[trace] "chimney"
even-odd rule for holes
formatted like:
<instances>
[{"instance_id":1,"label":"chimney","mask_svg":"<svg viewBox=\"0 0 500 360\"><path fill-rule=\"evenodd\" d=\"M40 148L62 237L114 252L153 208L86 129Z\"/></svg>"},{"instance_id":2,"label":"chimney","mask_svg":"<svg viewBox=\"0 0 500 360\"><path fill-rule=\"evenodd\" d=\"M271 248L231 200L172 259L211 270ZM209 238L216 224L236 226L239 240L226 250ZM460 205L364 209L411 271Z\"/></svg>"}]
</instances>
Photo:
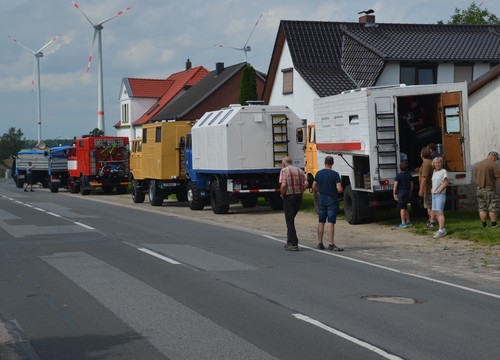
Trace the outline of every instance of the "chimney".
<instances>
[{"instance_id":1,"label":"chimney","mask_svg":"<svg viewBox=\"0 0 500 360\"><path fill-rule=\"evenodd\" d=\"M224 69L224 63L222 62L217 62L216 65L216 75L219 75Z\"/></svg>"},{"instance_id":2,"label":"chimney","mask_svg":"<svg viewBox=\"0 0 500 360\"><path fill-rule=\"evenodd\" d=\"M374 27L376 26L375 21L375 15L370 15L366 14L359 17L359 23L361 24L365 24L365 27Z\"/></svg>"},{"instance_id":3,"label":"chimney","mask_svg":"<svg viewBox=\"0 0 500 360\"><path fill-rule=\"evenodd\" d=\"M190 60L191 59L187 59L185 66L186 67L186 71L190 70L192 66L192 64Z\"/></svg>"}]
</instances>

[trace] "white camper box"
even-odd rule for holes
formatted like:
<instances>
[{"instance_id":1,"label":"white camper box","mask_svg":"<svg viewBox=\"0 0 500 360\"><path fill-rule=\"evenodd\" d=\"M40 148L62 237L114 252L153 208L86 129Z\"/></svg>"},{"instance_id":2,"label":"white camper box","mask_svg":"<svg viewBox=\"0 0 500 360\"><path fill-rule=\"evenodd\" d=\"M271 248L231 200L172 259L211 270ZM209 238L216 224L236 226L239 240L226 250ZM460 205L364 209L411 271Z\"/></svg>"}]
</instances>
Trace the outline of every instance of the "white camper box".
<instances>
[{"instance_id":1,"label":"white camper box","mask_svg":"<svg viewBox=\"0 0 500 360\"><path fill-rule=\"evenodd\" d=\"M280 168L282 158L288 154L294 161L294 165L302 168L304 164L303 145L295 142L296 129L304 127L303 123L291 109L286 106L271 106L251 105L247 106L234 105L217 111L208 112L192 127L193 155L193 169L234 171L239 170L258 170Z\"/></svg>"},{"instance_id":2,"label":"white camper box","mask_svg":"<svg viewBox=\"0 0 500 360\"><path fill-rule=\"evenodd\" d=\"M449 174L450 186L470 184L471 180L471 169L469 143L467 83L455 83L415 86L394 86L362 89L314 100L314 121L316 126L317 164L322 164L326 155L333 155L335 163L334 167L341 175L345 190L344 195L346 217L349 223L359 223L370 219L372 215L371 207L394 205L392 198L392 189L402 156L408 159L410 169L418 168L422 162L419 157L420 149L430 143L436 143L444 156L445 164ZM417 100L420 106L427 109L425 114L426 124L424 128L412 132L400 115L411 98ZM413 175L418 178L418 172L413 171Z\"/></svg>"}]
</instances>

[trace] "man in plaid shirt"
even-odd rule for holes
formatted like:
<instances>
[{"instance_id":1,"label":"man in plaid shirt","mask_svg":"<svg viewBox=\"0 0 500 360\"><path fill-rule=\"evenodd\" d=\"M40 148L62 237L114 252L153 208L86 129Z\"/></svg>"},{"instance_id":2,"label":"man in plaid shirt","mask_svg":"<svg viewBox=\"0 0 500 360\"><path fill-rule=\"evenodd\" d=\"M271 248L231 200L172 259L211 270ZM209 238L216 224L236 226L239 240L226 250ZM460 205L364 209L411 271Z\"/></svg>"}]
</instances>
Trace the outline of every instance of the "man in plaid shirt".
<instances>
[{"instance_id":1,"label":"man in plaid shirt","mask_svg":"<svg viewBox=\"0 0 500 360\"><path fill-rule=\"evenodd\" d=\"M284 249L291 251L298 251L298 240L295 225L295 217L301 207L302 199L302 195L307 186L307 180L304 171L297 167L292 165L292 160L289 156L285 156L282 161L284 166L281 170L279 179L281 196L283 200L284 211L287 228L287 242Z\"/></svg>"}]
</instances>

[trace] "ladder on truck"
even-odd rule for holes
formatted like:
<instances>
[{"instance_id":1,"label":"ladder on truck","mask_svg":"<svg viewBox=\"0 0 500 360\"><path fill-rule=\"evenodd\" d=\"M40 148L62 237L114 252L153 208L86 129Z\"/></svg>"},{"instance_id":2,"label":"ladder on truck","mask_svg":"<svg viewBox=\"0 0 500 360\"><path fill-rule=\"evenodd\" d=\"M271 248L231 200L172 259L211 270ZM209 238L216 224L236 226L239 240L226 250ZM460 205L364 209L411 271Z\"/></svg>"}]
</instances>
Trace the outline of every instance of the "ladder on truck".
<instances>
[{"instance_id":1,"label":"ladder on truck","mask_svg":"<svg viewBox=\"0 0 500 360\"><path fill-rule=\"evenodd\" d=\"M274 167L281 167L283 158L288 155L288 145L289 141L288 136L288 128L287 123L288 119L286 115L282 114L278 115L274 114L276 115L272 115L272 122L273 144L273 161Z\"/></svg>"},{"instance_id":2,"label":"ladder on truck","mask_svg":"<svg viewBox=\"0 0 500 360\"><path fill-rule=\"evenodd\" d=\"M376 119L376 138L377 160L379 176L379 179L395 179L397 172L397 157L396 120L395 112L390 113L377 111L377 107L375 107Z\"/></svg>"},{"instance_id":3,"label":"ladder on truck","mask_svg":"<svg viewBox=\"0 0 500 360\"><path fill-rule=\"evenodd\" d=\"M186 169L185 162L186 148L185 139L180 139L178 148L175 149L180 152L179 153L179 174L181 178L185 178L186 176Z\"/></svg>"}]
</instances>

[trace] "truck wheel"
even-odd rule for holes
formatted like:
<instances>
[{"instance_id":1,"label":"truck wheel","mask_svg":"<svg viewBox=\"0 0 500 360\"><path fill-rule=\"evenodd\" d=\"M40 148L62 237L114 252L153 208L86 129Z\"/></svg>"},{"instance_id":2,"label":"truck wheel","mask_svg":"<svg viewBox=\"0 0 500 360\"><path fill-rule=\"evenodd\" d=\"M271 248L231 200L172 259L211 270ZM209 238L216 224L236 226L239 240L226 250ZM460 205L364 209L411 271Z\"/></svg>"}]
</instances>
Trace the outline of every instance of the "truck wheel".
<instances>
[{"instance_id":1,"label":"truck wheel","mask_svg":"<svg viewBox=\"0 0 500 360\"><path fill-rule=\"evenodd\" d=\"M367 222L371 220L372 216L370 208L369 210L368 198L367 194L357 191L352 190L351 185L347 185L344 190L344 213L347 220L349 224L359 224L365 221Z\"/></svg>"},{"instance_id":2,"label":"truck wheel","mask_svg":"<svg viewBox=\"0 0 500 360\"><path fill-rule=\"evenodd\" d=\"M16 182L16 187L19 188L23 188L25 182L24 179L17 179Z\"/></svg>"},{"instance_id":3,"label":"truck wheel","mask_svg":"<svg viewBox=\"0 0 500 360\"><path fill-rule=\"evenodd\" d=\"M269 200L270 200L270 205L273 210L283 210L283 200L280 196L279 194L275 194L271 196Z\"/></svg>"},{"instance_id":4,"label":"truck wheel","mask_svg":"<svg viewBox=\"0 0 500 360\"><path fill-rule=\"evenodd\" d=\"M258 197L254 196L250 197L242 197L240 200L241 203L244 208L255 208L258 202Z\"/></svg>"},{"instance_id":5,"label":"truck wheel","mask_svg":"<svg viewBox=\"0 0 500 360\"><path fill-rule=\"evenodd\" d=\"M185 184L181 184L175 188L175 192L177 201L181 202L185 202L188 201L187 190L187 188Z\"/></svg>"},{"instance_id":6,"label":"truck wheel","mask_svg":"<svg viewBox=\"0 0 500 360\"><path fill-rule=\"evenodd\" d=\"M155 180L151 180L150 182L149 191L149 200L151 205L154 206L161 206L163 202L163 197L161 196L161 192L159 188L158 188Z\"/></svg>"},{"instance_id":7,"label":"truck wheel","mask_svg":"<svg viewBox=\"0 0 500 360\"><path fill-rule=\"evenodd\" d=\"M131 190L131 194L133 202L136 203L143 203L145 199L145 194L140 186L138 181L134 179L135 180L132 180Z\"/></svg>"},{"instance_id":8,"label":"truck wheel","mask_svg":"<svg viewBox=\"0 0 500 360\"><path fill-rule=\"evenodd\" d=\"M211 183L210 192L210 200L212 209L215 214L227 214L229 211L229 204L226 200L227 196L226 191L222 186L219 178Z\"/></svg>"},{"instance_id":9,"label":"truck wheel","mask_svg":"<svg viewBox=\"0 0 500 360\"><path fill-rule=\"evenodd\" d=\"M80 181L80 191L82 195L88 195L90 194L90 190L88 189L86 189L87 180L86 176L82 175Z\"/></svg>"},{"instance_id":10,"label":"truck wheel","mask_svg":"<svg viewBox=\"0 0 500 360\"><path fill-rule=\"evenodd\" d=\"M52 193L57 193L59 189L59 183L51 182L50 181L49 188Z\"/></svg>"},{"instance_id":11,"label":"truck wheel","mask_svg":"<svg viewBox=\"0 0 500 360\"><path fill-rule=\"evenodd\" d=\"M80 189L79 184L73 180L75 179L71 177L70 177L68 181L68 188L71 194L72 193L78 193Z\"/></svg>"},{"instance_id":12,"label":"truck wheel","mask_svg":"<svg viewBox=\"0 0 500 360\"><path fill-rule=\"evenodd\" d=\"M187 199L189 203L189 208L192 210L203 210L205 204L205 200L201 195L201 190L197 188L196 183L192 181L190 181L187 186Z\"/></svg>"}]
</instances>

